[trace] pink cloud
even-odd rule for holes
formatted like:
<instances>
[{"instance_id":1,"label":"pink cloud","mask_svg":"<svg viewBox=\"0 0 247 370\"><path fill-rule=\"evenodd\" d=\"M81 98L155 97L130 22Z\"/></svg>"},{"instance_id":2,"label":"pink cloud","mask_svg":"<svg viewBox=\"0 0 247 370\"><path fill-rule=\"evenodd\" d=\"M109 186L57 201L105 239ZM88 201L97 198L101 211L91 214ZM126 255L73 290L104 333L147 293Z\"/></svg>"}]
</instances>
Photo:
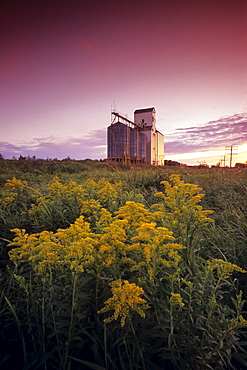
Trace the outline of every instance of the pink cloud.
<instances>
[{"instance_id":1,"label":"pink cloud","mask_svg":"<svg viewBox=\"0 0 247 370\"><path fill-rule=\"evenodd\" d=\"M35 156L38 158L56 158L61 159L69 157L72 159L83 159L87 158L94 159L104 159L106 156L106 130L95 130L97 131L92 131L88 137L71 137L58 140L54 137L35 138L31 141L24 143L14 144L6 142L0 142L0 153L6 158L11 158L14 156L18 158L20 155L25 156Z\"/></svg>"},{"instance_id":2,"label":"pink cloud","mask_svg":"<svg viewBox=\"0 0 247 370\"><path fill-rule=\"evenodd\" d=\"M241 114L236 114L232 116L223 117L218 120L209 122L202 126L194 126L187 128L176 129L173 133L166 135L165 148L165 153L170 155L173 154L177 154L193 152L204 150L211 148L223 147L227 145L241 145L247 143L247 113L243 113Z\"/></svg>"}]
</instances>

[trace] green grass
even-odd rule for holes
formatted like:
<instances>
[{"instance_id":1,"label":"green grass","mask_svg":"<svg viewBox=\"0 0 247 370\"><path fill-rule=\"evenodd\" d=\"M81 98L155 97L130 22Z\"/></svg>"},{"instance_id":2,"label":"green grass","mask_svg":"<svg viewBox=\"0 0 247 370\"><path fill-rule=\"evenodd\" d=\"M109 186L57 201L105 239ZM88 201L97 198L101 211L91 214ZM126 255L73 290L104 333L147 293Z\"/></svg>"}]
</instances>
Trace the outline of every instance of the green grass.
<instances>
[{"instance_id":1,"label":"green grass","mask_svg":"<svg viewBox=\"0 0 247 370\"><path fill-rule=\"evenodd\" d=\"M50 161L28 159L15 161L1 160L0 175L0 200L1 296L0 323L2 330L0 336L0 366L15 369L127 369L243 369L246 365L245 325L241 321L241 315L246 319L247 286L245 274L238 270L232 271L229 277L222 275L221 269L224 262L247 269L247 168L225 168L163 167L115 165L97 161ZM90 233L81 230L68 244L68 248L86 239L90 245L92 238L118 249L118 257L122 246L131 247L127 257L137 258L140 268L131 270L127 262L118 262L114 267L102 268L102 253L97 256L97 263L89 270L79 270L73 274L67 266L72 257L65 260L60 270L53 268L43 275L35 271L35 253L31 261L10 261L8 252L14 247L9 245L15 236L11 229L24 229L31 235L35 233L50 232L51 239L36 245L51 249L58 241L57 229L63 229L66 234L81 214L90 227ZM115 321L105 324L97 312L111 295L110 282L115 279L125 279L142 287L150 308L145 319L133 314L126 320L126 324L123 328ZM155 245L160 238L157 226L172 230L177 242L187 247L179 252L181 259L178 267L167 268L158 263L159 248L157 243L157 254L152 263L145 265L141 252L150 244ZM202 189L201 210L193 200L193 188L197 194L196 186ZM185 306L169 303L171 293L178 293ZM208 216L215 222L204 222L200 215L202 210L214 211ZM118 214L126 220L128 226L122 226L113 218ZM170 175L178 174L183 181L173 185ZM137 241L144 247L138 252L131 249ZM170 194L161 181L168 181L172 186ZM209 265L218 259L222 261L220 267ZM186 194L184 183L191 184ZM161 210L152 220L154 210ZM164 193L163 199L155 193ZM151 267L157 272L152 276ZM156 222L155 228L149 222ZM24 240L19 246L25 247ZM113 236L118 227L119 233ZM144 223L143 229L137 230Z\"/></svg>"}]
</instances>

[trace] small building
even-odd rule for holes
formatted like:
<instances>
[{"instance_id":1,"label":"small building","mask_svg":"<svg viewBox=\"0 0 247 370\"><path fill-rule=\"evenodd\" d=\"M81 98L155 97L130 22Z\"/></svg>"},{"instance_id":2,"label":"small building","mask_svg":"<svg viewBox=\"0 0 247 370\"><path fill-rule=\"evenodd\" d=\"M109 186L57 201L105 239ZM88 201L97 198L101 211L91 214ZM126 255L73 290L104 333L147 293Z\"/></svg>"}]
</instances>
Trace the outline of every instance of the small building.
<instances>
[{"instance_id":1,"label":"small building","mask_svg":"<svg viewBox=\"0 0 247 370\"><path fill-rule=\"evenodd\" d=\"M115 111L112 111L112 117L113 117L111 125L107 129L107 144L108 150L107 157L109 161L112 161L128 163L144 163L154 165L164 165L164 135L156 129L156 112L154 107L150 108L140 109L134 111L134 121L129 120L127 117Z\"/></svg>"}]
</instances>

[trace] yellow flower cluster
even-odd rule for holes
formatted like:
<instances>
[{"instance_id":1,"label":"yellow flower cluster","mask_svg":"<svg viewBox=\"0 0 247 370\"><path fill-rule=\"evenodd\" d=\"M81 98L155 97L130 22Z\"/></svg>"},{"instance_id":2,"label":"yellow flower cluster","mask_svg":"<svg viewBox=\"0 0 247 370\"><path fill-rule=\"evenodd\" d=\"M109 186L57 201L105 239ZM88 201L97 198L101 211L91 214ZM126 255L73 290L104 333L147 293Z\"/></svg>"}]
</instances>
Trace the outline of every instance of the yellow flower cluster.
<instances>
[{"instance_id":1,"label":"yellow flower cluster","mask_svg":"<svg viewBox=\"0 0 247 370\"><path fill-rule=\"evenodd\" d=\"M98 182L97 187L97 195L102 205L109 204L115 204L119 198L119 194L122 189L122 185L123 186L121 182L114 184L113 184L109 182L103 178Z\"/></svg>"},{"instance_id":2,"label":"yellow flower cluster","mask_svg":"<svg viewBox=\"0 0 247 370\"><path fill-rule=\"evenodd\" d=\"M128 226L134 230L143 222L147 222L151 221L155 219L156 215L155 213L151 213L143 204L134 202L132 201L126 201L125 205L119 208L119 210L115 212L117 218L123 219L127 221L128 222Z\"/></svg>"},{"instance_id":3,"label":"yellow flower cluster","mask_svg":"<svg viewBox=\"0 0 247 370\"><path fill-rule=\"evenodd\" d=\"M137 235L132 237L131 241L139 242L129 246L129 251L134 251L137 257L136 260L136 264L132 268L132 270L136 270L142 267L148 267L148 274L151 281L159 271L162 266L171 267L177 267L179 260L180 262L181 257L178 253L179 250L184 248L181 244L171 243L175 240L171 233L167 228L161 227L157 227L156 223L152 222L150 223L146 223L142 222L140 226L136 229Z\"/></svg>"},{"instance_id":4,"label":"yellow flower cluster","mask_svg":"<svg viewBox=\"0 0 247 370\"><path fill-rule=\"evenodd\" d=\"M183 301L182 303L182 298L180 294L171 293L171 296L169 302L170 300L170 304L171 306L175 306L177 305L181 307L185 306L184 305Z\"/></svg>"},{"instance_id":5,"label":"yellow flower cluster","mask_svg":"<svg viewBox=\"0 0 247 370\"><path fill-rule=\"evenodd\" d=\"M117 262L121 263L122 258L127 258L126 247L126 234L124 228L126 222L123 220L114 220L110 225L104 228L104 233L99 236L99 252L102 259L103 265L109 266Z\"/></svg>"},{"instance_id":6,"label":"yellow flower cluster","mask_svg":"<svg viewBox=\"0 0 247 370\"><path fill-rule=\"evenodd\" d=\"M103 207L102 207L99 212L98 219L96 222L96 226L99 231L104 229L106 227L110 225L110 224L113 220L111 213L106 209Z\"/></svg>"},{"instance_id":7,"label":"yellow flower cluster","mask_svg":"<svg viewBox=\"0 0 247 370\"><path fill-rule=\"evenodd\" d=\"M206 262L208 263L208 267L207 268L208 272L211 272L216 269L217 271L218 277L221 279L225 279L229 278L234 271L237 271L242 273L246 273L247 271L244 270L240 267L235 264L219 259L213 259L213 260Z\"/></svg>"},{"instance_id":8,"label":"yellow flower cluster","mask_svg":"<svg viewBox=\"0 0 247 370\"><path fill-rule=\"evenodd\" d=\"M106 207L112 211L114 211L119 198L119 194L122 188L122 183L112 184L104 179L101 179L97 184L93 179L88 179L84 184L85 193L83 198L78 199L81 208L81 212L90 223L94 226L102 227L107 225L111 219L111 215L109 211L105 207ZM103 218L103 212L105 217Z\"/></svg>"},{"instance_id":9,"label":"yellow flower cluster","mask_svg":"<svg viewBox=\"0 0 247 370\"><path fill-rule=\"evenodd\" d=\"M67 185L64 185L60 182L58 177L55 177L51 183L47 190L49 191L49 197L60 196L66 196L70 198L83 198L85 193L85 191L82 186L76 183L76 182L72 180L71 179Z\"/></svg>"},{"instance_id":10,"label":"yellow flower cluster","mask_svg":"<svg viewBox=\"0 0 247 370\"><path fill-rule=\"evenodd\" d=\"M152 279L164 268L177 267L180 260L179 250L185 247L175 243L171 231L163 227L158 227L154 221L157 215L151 212L142 204L129 201L117 211L115 217L95 199L89 200L81 200L82 209L84 216L79 217L68 229L60 229L56 232L43 231L39 234L28 235L24 230L15 229L16 236L10 246L20 246L10 251L10 258L17 264L24 261L30 263L37 272L47 275L55 269L69 268L74 271L82 272L90 270L109 277L118 278L123 265L134 271L141 271ZM64 189L56 179L52 186L53 191L58 193ZM93 187L92 180L86 183Z\"/></svg>"},{"instance_id":11,"label":"yellow flower cluster","mask_svg":"<svg viewBox=\"0 0 247 370\"><path fill-rule=\"evenodd\" d=\"M231 323L232 323L234 329L238 329L242 328L247 327L247 320L242 317L244 316L240 315L238 317L231 319Z\"/></svg>"},{"instance_id":12,"label":"yellow flower cluster","mask_svg":"<svg viewBox=\"0 0 247 370\"><path fill-rule=\"evenodd\" d=\"M121 182L115 184L109 183L106 179L102 178L98 183L91 179L89 179L84 183L84 187L86 194L86 198L84 198L88 200L93 199L97 199L103 207L107 205L108 207L116 204L119 198L120 192L122 191L123 185Z\"/></svg>"},{"instance_id":13,"label":"yellow flower cluster","mask_svg":"<svg viewBox=\"0 0 247 370\"><path fill-rule=\"evenodd\" d=\"M17 234L10 246L21 246L18 248L14 248L9 252L10 258L17 266L19 262L29 262L38 273L44 276L49 275L53 271L61 271L61 269L68 268L71 270L79 272L91 267L95 257L94 250L97 240L94 233L91 233L89 224L85 222L82 216L81 216L67 230L59 229L56 233L44 231L39 234L28 235L24 230L15 229L11 230Z\"/></svg>"},{"instance_id":14,"label":"yellow flower cluster","mask_svg":"<svg viewBox=\"0 0 247 370\"><path fill-rule=\"evenodd\" d=\"M1 204L3 208L7 208L12 202L14 202L18 195L17 193L13 192L12 192L11 196L6 196L1 200Z\"/></svg>"},{"instance_id":15,"label":"yellow flower cluster","mask_svg":"<svg viewBox=\"0 0 247 370\"><path fill-rule=\"evenodd\" d=\"M12 179L10 179L6 180L5 187L8 188L12 188L10 189L15 190L19 188L24 188L22 187L27 185L27 182L25 181L20 180L15 178L14 176Z\"/></svg>"},{"instance_id":16,"label":"yellow flower cluster","mask_svg":"<svg viewBox=\"0 0 247 370\"><path fill-rule=\"evenodd\" d=\"M83 200L79 199L79 203L81 207L81 214L83 214L87 221L88 221L92 224L99 220L100 211L102 207L99 201L95 199Z\"/></svg>"},{"instance_id":17,"label":"yellow flower cluster","mask_svg":"<svg viewBox=\"0 0 247 370\"><path fill-rule=\"evenodd\" d=\"M13 274L14 279L19 283L20 288L24 289L26 292L27 294L28 290L28 284L26 282L25 278L23 276L15 274Z\"/></svg>"},{"instance_id":18,"label":"yellow flower cluster","mask_svg":"<svg viewBox=\"0 0 247 370\"><path fill-rule=\"evenodd\" d=\"M103 205L112 211L116 210L117 204L119 199L119 195L123 186L121 182L114 184L112 184L103 178L98 183L91 179L86 180L83 186L78 184L72 180L66 185L63 184L57 176L52 181L47 189L47 193L45 197L39 196L36 200L36 204L32 204L28 212L31 219L34 219L41 212L47 213L52 206L56 206L56 201L64 202L67 206L72 201L77 202L79 207L81 205L81 212L89 222L97 222L99 218L98 216ZM5 202L10 201L5 198Z\"/></svg>"},{"instance_id":19,"label":"yellow flower cluster","mask_svg":"<svg viewBox=\"0 0 247 370\"><path fill-rule=\"evenodd\" d=\"M14 177L11 179L6 180L6 182L4 186L5 188L5 190L3 194L3 198L1 200L1 206L4 208L6 208L13 202L18 198L18 194L23 191L23 188L27 186L27 182L25 181L19 180Z\"/></svg>"},{"instance_id":20,"label":"yellow flower cluster","mask_svg":"<svg viewBox=\"0 0 247 370\"><path fill-rule=\"evenodd\" d=\"M105 302L105 306L97 313L104 313L110 310L114 310L113 315L103 320L107 323L120 318L120 323L122 327L125 325L126 319L130 314L132 312L137 312L143 319L146 315L144 310L149 308L146 300L140 297L145 292L142 288L137 286L135 283L131 283L126 280L116 280L111 283L112 297Z\"/></svg>"},{"instance_id":21,"label":"yellow flower cluster","mask_svg":"<svg viewBox=\"0 0 247 370\"><path fill-rule=\"evenodd\" d=\"M214 212L207 210L203 210L202 206L197 204L205 194L201 193L202 189L194 184L188 184L181 180L179 175L175 174L170 176L171 183L167 181L160 182L165 186L164 192L159 192L154 195L162 198L164 202L163 204L155 204L151 207L158 209L162 212L162 217L168 218L169 222L171 222L173 226L177 225L181 222L188 225L192 221L198 224L202 224L209 221L213 221L206 216Z\"/></svg>"}]
</instances>

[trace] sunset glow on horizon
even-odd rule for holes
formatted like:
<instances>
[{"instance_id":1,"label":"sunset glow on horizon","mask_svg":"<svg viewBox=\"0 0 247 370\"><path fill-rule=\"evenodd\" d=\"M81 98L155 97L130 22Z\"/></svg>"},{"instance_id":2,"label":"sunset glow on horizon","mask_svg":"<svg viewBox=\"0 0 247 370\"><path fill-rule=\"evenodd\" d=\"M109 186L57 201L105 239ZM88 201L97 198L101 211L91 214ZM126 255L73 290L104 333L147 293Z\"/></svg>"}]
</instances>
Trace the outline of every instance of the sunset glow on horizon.
<instances>
[{"instance_id":1,"label":"sunset glow on horizon","mask_svg":"<svg viewBox=\"0 0 247 370\"><path fill-rule=\"evenodd\" d=\"M111 122L111 110L113 106L132 120L134 110L154 106L156 110L157 129L165 135L165 159L192 165L205 161L208 165L214 165L224 159L229 166L229 155L225 146L237 146L232 164L247 162L247 0L192 1L152 0L136 1L132 0L60 1L21 1L9 0L0 13L0 115L1 129L0 152L5 158L33 155L40 158L106 159L106 129Z\"/></svg>"}]
</instances>

